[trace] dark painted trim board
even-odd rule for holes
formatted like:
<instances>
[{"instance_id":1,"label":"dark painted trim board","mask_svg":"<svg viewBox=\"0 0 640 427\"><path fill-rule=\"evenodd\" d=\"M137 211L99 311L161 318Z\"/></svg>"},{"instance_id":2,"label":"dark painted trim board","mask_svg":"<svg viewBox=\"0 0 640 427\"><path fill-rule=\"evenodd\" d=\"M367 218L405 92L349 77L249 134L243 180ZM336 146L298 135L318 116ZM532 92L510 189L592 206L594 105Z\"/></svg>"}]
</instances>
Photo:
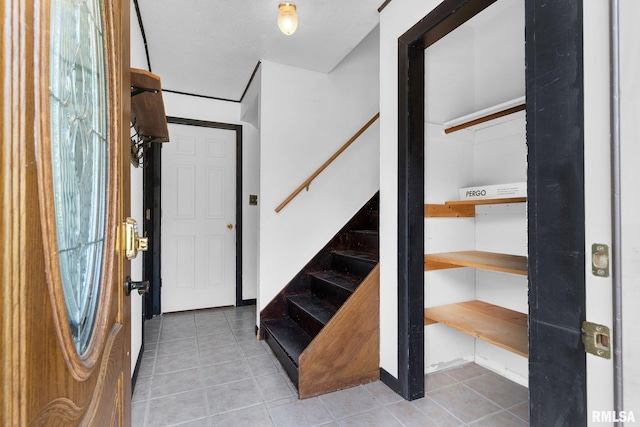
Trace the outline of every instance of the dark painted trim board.
<instances>
[{"instance_id":1,"label":"dark painted trim board","mask_svg":"<svg viewBox=\"0 0 640 427\"><path fill-rule=\"evenodd\" d=\"M133 395L137 381L142 360L144 351L144 341L141 346L132 376L131 381L131 391L132 395Z\"/></svg>"},{"instance_id":2,"label":"dark painted trim board","mask_svg":"<svg viewBox=\"0 0 640 427\"><path fill-rule=\"evenodd\" d=\"M144 149L143 186L143 209L145 213L143 218L144 230L149 240L149 249L142 253L143 261L143 280L150 280L150 290L143 298L144 302L143 311L146 319L150 319L155 315L161 314L161 220L161 182L162 144L152 144Z\"/></svg>"},{"instance_id":3,"label":"dark painted trim board","mask_svg":"<svg viewBox=\"0 0 640 427\"><path fill-rule=\"evenodd\" d=\"M527 0L525 37L528 162L529 322L529 364L530 420L532 426L571 425L586 425L588 420L586 409L586 357L581 341L581 324L585 319L584 104L583 69L583 33L582 0L570 0L544 3Z\"/></svg>"},{"instance_id":4,"label":"dark painted trim board","mask_svg":"<svg viewBox=\"0 0 640 427\"><path fill-rule=\"evenodd\" d=\"M496 0L445 0L431 12L398 39L398 369L400 393L405 399L413 400L424 396L424 188L424 72L425 49L494 2Z\"/></svg>"}]
</instances>

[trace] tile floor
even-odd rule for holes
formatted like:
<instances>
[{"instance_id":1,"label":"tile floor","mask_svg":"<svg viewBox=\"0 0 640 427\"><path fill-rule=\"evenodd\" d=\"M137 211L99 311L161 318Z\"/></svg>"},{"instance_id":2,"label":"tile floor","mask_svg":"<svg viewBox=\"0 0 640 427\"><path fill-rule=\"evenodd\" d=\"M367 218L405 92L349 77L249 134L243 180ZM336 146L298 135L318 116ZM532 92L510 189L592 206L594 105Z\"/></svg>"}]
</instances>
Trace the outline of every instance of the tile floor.
<instances>
[{"instance_id":1,"label":"tile floor","mask_svg":"<svg viewBox=\"0 0 640 427\"><path fill-rule=\"evenodd\" d=\"M474 364L469 364L425 376L426 397L410 402L405 401L379 381L301 401L297 399L295 389L266 344L255 339L255 306L236 308L227 308L161 315L145 323L145 349L132 401L132 425L136 427L179 426L273 426L277 427L334 426L400 426L441 427L471 425L492 427L528 425L527 389Z\"/></svg>"}]
</instances>

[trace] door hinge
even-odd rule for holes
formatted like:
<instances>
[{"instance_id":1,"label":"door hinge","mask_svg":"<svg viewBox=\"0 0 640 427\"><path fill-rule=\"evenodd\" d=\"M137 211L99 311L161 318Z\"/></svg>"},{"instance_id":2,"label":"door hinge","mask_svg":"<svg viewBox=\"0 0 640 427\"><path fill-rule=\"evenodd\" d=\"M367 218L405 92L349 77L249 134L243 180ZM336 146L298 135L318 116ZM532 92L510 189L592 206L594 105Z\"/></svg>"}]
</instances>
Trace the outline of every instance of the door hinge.
<instances>
[{"instance_id":1,"label":"door hinge","mask_svg":"<svg viewBox=\"0 0 640 427\"><path fill-rule=\"evenodd\" d=\"M609 359L611 358L611 351L610 330L608 326L592 323L593 322L584 321L581 328L582 332L582 341L585 348L585 352L604 358Z\"/></svg>"}]
</instances>

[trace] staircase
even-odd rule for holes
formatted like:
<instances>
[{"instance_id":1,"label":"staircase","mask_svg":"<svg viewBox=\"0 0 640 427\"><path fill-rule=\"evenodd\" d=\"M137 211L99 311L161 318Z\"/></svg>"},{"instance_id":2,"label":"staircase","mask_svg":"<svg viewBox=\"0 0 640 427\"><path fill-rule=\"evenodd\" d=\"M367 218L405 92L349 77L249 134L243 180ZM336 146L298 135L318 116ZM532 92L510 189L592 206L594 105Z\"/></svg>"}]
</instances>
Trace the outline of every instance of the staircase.
<instances>
[{"instance_id":1,"label":"staircase","mask_svg":"<svg viewBox=\"0 0 640 427\"><path fill-rule=\"evenodd\" d=\"M265 339L296 386L302 399L373 381L379 378L379 284L378 195L376 194L347 224L283 289L261 312L260 336Z\"/></svg>"}]
</instances>

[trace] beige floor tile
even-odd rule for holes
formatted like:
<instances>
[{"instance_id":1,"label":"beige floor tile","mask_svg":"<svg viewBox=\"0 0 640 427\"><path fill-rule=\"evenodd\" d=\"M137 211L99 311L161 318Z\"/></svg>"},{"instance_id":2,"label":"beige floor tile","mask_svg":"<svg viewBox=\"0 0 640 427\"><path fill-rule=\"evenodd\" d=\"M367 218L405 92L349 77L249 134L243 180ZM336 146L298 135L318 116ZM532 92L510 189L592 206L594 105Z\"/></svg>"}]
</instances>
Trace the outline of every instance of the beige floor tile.
<instances>
[{"instance_id":1,"label":"beige floor tile","mask_svg":"<svg viewBox=\"0 0 640 427\"><path fill-rule=\"evenodd\" d=\"M197 343L196 338L194 335L193 337L183 338L175 340L169 341L163 341L157 344L157 355L161 356L180 353L187 352L192 352L197 350Z\"/></svg>"},{"instance_id":2,"label":"beige floor tile","mask_svg":"<svg viewBox=\"0 0 640 427\"><path fill-rule=\"evenodd\" d=\"M248 365L244 360L232 360L234 361L224 362L218 364L203 366L200 369L201 374L205 387L208 387L223 384L240 380L252 378L252 375Z\"/></svg>"},{"instance_id":3,"label":"beige floor tile","mask_svg":"<svg viewBox=\"0 0 640 427\"><path fill-rule=\"evenodd\" d=\"M402 400L402 401L388 405L384 408L390 413L406 427L438 427L438 425L435 421L431 419L425 414L420 411L413 405L409 402Z\"/></svg>"},{"instance_id":4,"label":"beige floor tile","mask_svg":"<svg viewBox=\"0 0 640 427\"><path fill-rule=\"evenodd\" d=\"M338 425L342 427L402 427L402 425L384 408L379 408L372 411L360 414L344 419L338 421Z\"/></svg>"},{"instance_id":5,"label":"beige floor tile","mask_svg":"<svg viewBox=\"0 0 640 427\"><path fill-rule=\"evenodd\" d=\"M517 416L528 423L529 421L529 402L527 401L515 406L508 409L511 413Z\"/></svg>"},{"instance_id":6,"label":"beige floor tile","mask_svg":"<svg viewBox=\"0 0 640 427\"><path fill-rule=\"evenodd\" d=\"M358 386L343 390L338 391L320 396L319 398L329 411L333 417L337 420L373 410L381 406L363 387Z\"/></svg>"},{"instance_id":7,"label":"beige floor tile","mask_svg":"<svg viewBox=\"0 0 640 427\"><path fill-rule=\"evenodd\" d=\"M263 354L258 356L246 357L246 361L254 376L266 375L275 373L280 372L276 364L272 358L267 354Z\"/></svg>"},{"instance_id":8,"label":"beige floor tile","mask_svg":"<svg viewBox=\"0 0 640 427\"><path fill-rule=\"evenodd\" d=\"M474 363L468 363L463 365L442 371L444 373L459 381L463 381L492 372Z\"/></svg>"},{"instance_id":9,"label":"beige floor tile","mask_svg":"<svg viewBox=\"0 0 640 427\"><path fill-rule=\"evenodd\" d=\"M157 356L154 371L154 375L161 374L188 369L199 366L199 356L197 351L192 351L190 352L180 353L173 355Z\"/></svg>"},{"instance_id":10,"label":"beige floor tile","mask_svg":"<svg viewBox=\"0 0 640 427\"><path fill-rule=\"evenodd\" d=\"M263 401L266 402L285 398L295 395L287 383L282 374L278 373L262 376L254 378L263 397Z\"/></svg>"},{"instance_id":11,"label":"beige floor tile","mask_svg":"<svg viewBox=\"0 0 640 427\"><path fill-rule=\"evenodd\" d=\"M146 425L156 427L169 426L199 419L208 416L207 405L204 395L201 390L192 391L149 400L148 417L147 415Z\"/></svg>"},{"instance_id":12,"label":"beige floor tile","mask_svg":"<svg viewBox=\"0 0 640 427\"><path fill-rule=\"evenodd\" d=\"M528 389L520 385L498 375L494 373L489 373L464 382L464 384L480 394L503 408L508 408L524 402L528 401Z\"/></svg>"},{"instance_id":13,"label":"beige floor tile","mask_svg":"<svg viewBox=\"0 0 640 427\"><path fill-rule=\"evenodd\" d=\"M209 405L210 415L215 415L253 406L263 403L261 395L253 379L249 379L207 388L206 393Z\"/></svg>"},{"instance_id":14,"label":"beige floor tile","mask_svg":"<svg viewBox=\"0 0 640 427\"><path fill-rule=\"evenodd\" d=\"M200 351L200 365L202 366L215 364L229 361L242 359L243 357L239 347L237 344L232 344L225 346L217 347Z\"/></svg>"},{"instance_id":15,"label":"beige floor tile","mask_svg":"<svg viewBox=\"0 0 640 427\"><path fill-rule=\"evenodd\" d=\"M459 383L452 386L439 389L429 393L428 396L441 406L444 407L456 417L466 423L470 423L484 417L500 411L501 408L469 388Z\"/></svg>"},{"instance_id":16,"label":"beige floor tile","mask_svg":"<svg viewBox=\"0 0 640 427\"><path fill-rule=\"evenodd\" d=\"M464 424L463 422L454 416L448 411L428 397L424 397L410 402L423 413L436 422L439 427L456 427Z\"/></svg>"},{"instance_id":17,"label":"beige floor tile","mask_svg":"<svg viewBox=\"0 0 640 427\"><path fill-rule=\"evenodd\" d=\"M262 405L252 406L254 407L245 408L240 410L217 415L209 418L210 427L251 426L252 427L272 427L273 425L266 408Z\"/></svg>"},{"instance_id":18,"label":"beige floor tile","mask_svg":"<svg viewBox=\"0 0 640 427\"><path fill-rule=\"evenodd\" d=\"M312 399L299 400L289 404L276 407L268 410L275 427L310 427L325 424L333 421L331 416L323 404L318 398L310 398Z\"/></svg>"},{"instance_id":19,"label":"beige floor tile","mask_svg":"<svg viewBox=\"0 0 640 427\"><path fill-rule=\"evenodd\" d=\"M437 389L455 384L457 380L443 372L436 372L425 375L425 392L433 391Z\"/></svg>"},{"instance_id":20,"label":"beige floor tile","mask_svg":"<svg viewBox=\"0 0 640 427\"><path fill-rule=\"evenodd\" d=\"M172 394L189 391L197 389L203 389L204 385L199 368L190 369L163 374L158 375L154 375L150 388L150 397L151 399Z\"/></svg>"},{"instance_id":21,"label":"beige floor tile","mask_svg":"<svg viewBox=\"0 0 640 427\"><path fill-rule=\"evenodd\" d=\"M469 426L478 427L527 427L528 423L525 422L519 418L512 414L506 411L503 411L473 423Z\"/></svg>"},{"instance_id":22,"label":"beige floor tile","mask_svg":"<svg viewBox=\"0 0 640 427\"><path fill-rule=\"evenodd\" d=\"M393 403L403 401L403 398L392 390L381 381L377 381L364 385L363 388L373 396L379 404L383 405L387 405Z\"/></svg>"}]
</instances>

